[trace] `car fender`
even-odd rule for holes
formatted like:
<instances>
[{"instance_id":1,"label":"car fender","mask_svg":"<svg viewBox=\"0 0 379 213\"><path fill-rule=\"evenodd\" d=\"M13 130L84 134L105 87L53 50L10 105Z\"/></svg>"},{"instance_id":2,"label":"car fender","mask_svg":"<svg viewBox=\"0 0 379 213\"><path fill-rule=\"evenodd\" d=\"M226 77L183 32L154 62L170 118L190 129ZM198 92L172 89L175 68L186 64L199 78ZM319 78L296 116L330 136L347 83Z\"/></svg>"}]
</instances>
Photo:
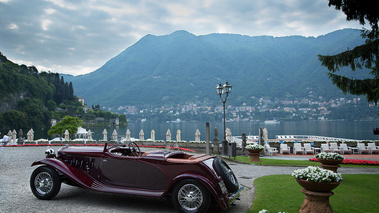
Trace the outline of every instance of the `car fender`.
<instances>
[{"instance_id":1,"label":"car fender","mask_svg":"<svg viewBox=\"0 0 379 213\"><path fill-rule=\"evenodd\" d=\"M85 173L71 166L66 164L61 161L54 158L47 158L33 162L31 166L42 165L46 165L57 170L62 173L68 178L77 183L78 185L91 189L92 184L93 186L94 179Z\"/></svg>"},{"instance_id":2,"label":"car fender","mask_svg":"<svg viewBox=\"0 0 379 213\"><path fill-rule=\"evenodd\" d=\"M193 179L198 181L204 185L210 192L216 201L222 209L226 209L228 206L228 202L226 199L226 195L223 195L219 185L218 184L218 180L213 181L206 177L202 175L195 173L183 173L174 178L169 188L171 189L175 184L182 180L187 179Z\"/></svg>"}]
</instances>

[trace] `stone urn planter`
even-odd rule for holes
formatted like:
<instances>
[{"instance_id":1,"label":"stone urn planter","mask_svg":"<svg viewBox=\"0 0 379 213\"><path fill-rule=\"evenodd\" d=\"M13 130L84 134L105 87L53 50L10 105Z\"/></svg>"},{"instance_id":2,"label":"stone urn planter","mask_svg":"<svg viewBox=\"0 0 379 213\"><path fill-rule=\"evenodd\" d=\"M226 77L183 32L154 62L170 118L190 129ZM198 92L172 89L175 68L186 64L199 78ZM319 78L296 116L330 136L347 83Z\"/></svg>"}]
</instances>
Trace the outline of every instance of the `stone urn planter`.
<instances>
[{"instance_id":1,"label":"stone urn planter","mask_svg":"<svg viewBox=\"0 0 379 213\"><path fill-rule=\"evenodd\" d=\"M262 150L263 149L254 149L252 150L246 150L250 153L248 153L250 157L250 161L254 161L258 162L262 161L260 159L260 154Z\"/></svg>"},{"instance_id":2,"label":"stone urn planter","mask_svg":"<svg viewBox=\"0 0 379 213\"><path fill-rule=\"evenodd\" d=\"M261 151L265 148L263 146L256 144L252 145L248 145L244 148L250 153L248 153L250 157L250 161L254 161L257 162L261 161L260 159L260 155Z\"/></svg>"},{"instance_id":3,"label":"stone urn planter","mask_svg":"<svg viewBox=\"0 0 379 213\"><path fill-rule=\"evenodd\" d=\"M322 152L324 153L320 153L315 156L321 164L321 166L322 168L330 170L334 172L337 172L337 169L341 166L338 164L341 164L344 159L345 158L341 155L337 153L328 153Z\"/></svg>"},{"instance_id":4,"label":"stone urn planter","mask_svg":"<svg viewBox=\"0 0 379 213\"><path fill-rule=\"evenodd\" d=\"M328 183L316 182L309 181L302 179L296 179L297 182L305 189L310 191L321 192L330 192L334 189L339 186L340 182L332 182Z\"/></svg>"},{"instance_id":5,"label":"stone urn planter","mask_svg":"<svg viewBox=\"0 0 379 213\"><path fill-rule=\"evenodd\" d=\"M331 213L334 211L330 205L329 200L330 195L331 196L335 194L331 191L339 185L342 179L341 174L336 173L329 170L318 167L309 166L308 168L295 170L292 174L296 179L297 182L303 187L300 191L304 193L305 197L299 213Z\"/></svg>"},{"instance_id":6,"label":"stone urn planter","mask_svg":"<svg viewBox=\"0 0 379 213\"><path fill-rule=\"evenodd\" d=\"M318 158L318 161L323 164L330 165L338 165L342 163L343 159L338 159L336 160L332 159L328 159Z\"/></svg>"}]
</instances>

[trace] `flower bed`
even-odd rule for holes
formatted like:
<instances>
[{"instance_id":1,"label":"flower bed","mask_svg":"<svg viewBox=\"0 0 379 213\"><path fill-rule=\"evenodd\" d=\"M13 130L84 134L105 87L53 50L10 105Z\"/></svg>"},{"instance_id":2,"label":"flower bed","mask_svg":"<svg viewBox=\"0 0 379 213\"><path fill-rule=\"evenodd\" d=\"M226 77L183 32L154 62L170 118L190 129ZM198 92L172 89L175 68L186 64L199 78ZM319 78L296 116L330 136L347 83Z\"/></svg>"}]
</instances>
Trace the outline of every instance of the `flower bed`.
<instances>
[{"instance_id":1,"label":"flower bed","mask_svg":"<svg viewBox=\"0 0 379 213\"><path fill-rule=\"evenodd\" d=\"M361 165L379 165L379 161L364 160L354 159L344 159L342 162L342 164L346 164ZM319 162L317 158L311 158L308 160L315 162Z\"/></svg>"}]
</instances>

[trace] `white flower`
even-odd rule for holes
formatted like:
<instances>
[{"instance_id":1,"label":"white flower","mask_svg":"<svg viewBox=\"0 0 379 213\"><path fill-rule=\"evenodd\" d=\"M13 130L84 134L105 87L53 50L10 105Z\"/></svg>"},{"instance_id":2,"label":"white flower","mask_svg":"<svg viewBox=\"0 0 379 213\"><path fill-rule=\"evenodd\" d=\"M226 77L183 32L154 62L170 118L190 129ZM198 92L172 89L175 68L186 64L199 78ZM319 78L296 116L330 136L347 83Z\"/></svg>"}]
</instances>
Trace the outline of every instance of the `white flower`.
<instances>
[{"instance_id":1,"label":"white flower","mask_svg":"<svg viewBox=\"0 0 379 213\"><path fill-rule=\"evenodd\" d=\"M311 166L308 167L303 169L301 169L295 170L291 175L297 179L302 179L313 182L318 182L327 183L334 182L338 182L342 180L342 175L329 170L323 169L319 167Z\"/></svg>"},{"instance_id":2,"label":"white flower","mask_svg":"<svg viewBox=\"0 0 379 213\"><path fill-rule=\"evenodd\" d=\"M248 145L244 148L247 149L251 149L249 150L254 149L264 149L264 146L257 144L253 144L255 145Z\"/></svg>"},{"instance_id":3,"label":"white flower","mask_svg":"<svg viewBox=\"0 0 379 213\"><path fill-rule=\"evenodd\" d=\"M257 213L268 213L270 211L263 209L262 210ZM285 212L277 212L280 213L287 213Z\"/></svg>"},{"instance_id":4,"label":"white flower","mask_svg":"<svg viewBox=\"0 0 379 213\"><path fill-rule=\"evenodd\" d=\"M318 154L314 157L318 158L325 159L342 160L341 159L343 160L344 158L343 156L337 153L329 153L323 152Z\"/></svg>"}]
</instances>

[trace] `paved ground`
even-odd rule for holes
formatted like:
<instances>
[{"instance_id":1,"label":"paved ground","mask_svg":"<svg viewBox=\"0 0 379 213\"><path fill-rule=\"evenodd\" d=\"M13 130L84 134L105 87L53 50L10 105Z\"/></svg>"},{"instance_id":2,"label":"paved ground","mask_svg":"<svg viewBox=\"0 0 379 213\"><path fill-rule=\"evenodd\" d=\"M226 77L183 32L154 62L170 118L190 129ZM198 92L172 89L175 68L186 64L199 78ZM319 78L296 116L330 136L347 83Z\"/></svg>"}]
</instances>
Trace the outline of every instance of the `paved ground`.
<instances>
[{"instance_id":1,"label":"paved ground","mask_svg":"<svg viewBox=\"0 0 379 213\"><path fill-rule=\"evenodd\" d=\"M80 188L69 186L62 184L62 188L58 195L54 200L46 201L39 200L32 195L29 185L29 179L31 174L35 168L30 166L33 161L44 157L44 151L47 147L4 147L0 152L0 213L17 212L94 212L176 212L170 201L159 199L146 198L95 192ZM263 176L277 174L291 174L297 167L258 166L254 165L242 164L230 161L229 165L235 173L239 181L240 185L244 185L246 188L241 194L241 199L236 206L226 211L228 213L246 212L251 205L254 198L254 188L253 181L257 178ZM379 168L339 168L339 172L343 174L379 174ZM307 159L307 156L285 156L277 155L276 158L302 158ZM212 207L210 212L217 212L220 210L216 207ZM60 147L52 147L56 150Z\"/></svg>"}]
</instances>

